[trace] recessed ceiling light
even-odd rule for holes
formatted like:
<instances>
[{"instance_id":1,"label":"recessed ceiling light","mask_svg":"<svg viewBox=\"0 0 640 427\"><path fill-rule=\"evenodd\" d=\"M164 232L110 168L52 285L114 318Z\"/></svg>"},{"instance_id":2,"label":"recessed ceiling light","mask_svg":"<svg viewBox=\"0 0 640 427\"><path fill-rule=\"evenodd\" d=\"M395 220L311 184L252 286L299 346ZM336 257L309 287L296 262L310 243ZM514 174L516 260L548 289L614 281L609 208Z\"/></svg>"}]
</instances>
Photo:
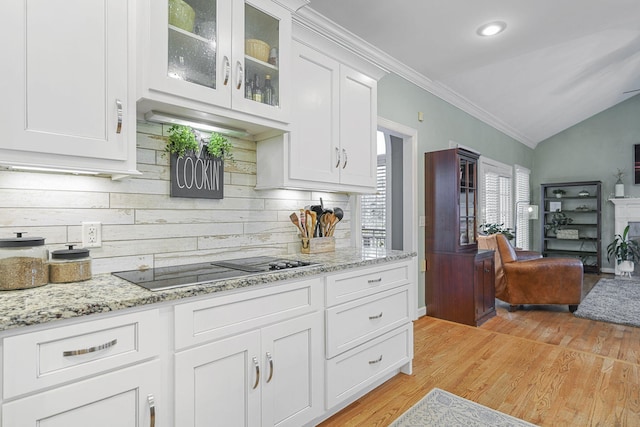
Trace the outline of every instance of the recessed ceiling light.
<instances>
[{"instance_id":1,"label":"recessed ceiling light","mask_svg":"<svg viewBox=\"0 0 640 427\"><path fill-rule=\"evenodd\" d=\"M478 28L477 34L481 36L492 36L496 35L500 33L506 29L506 23L501 21L496 21L494 22L488 23Z\"/></svg>"}]
</instances>

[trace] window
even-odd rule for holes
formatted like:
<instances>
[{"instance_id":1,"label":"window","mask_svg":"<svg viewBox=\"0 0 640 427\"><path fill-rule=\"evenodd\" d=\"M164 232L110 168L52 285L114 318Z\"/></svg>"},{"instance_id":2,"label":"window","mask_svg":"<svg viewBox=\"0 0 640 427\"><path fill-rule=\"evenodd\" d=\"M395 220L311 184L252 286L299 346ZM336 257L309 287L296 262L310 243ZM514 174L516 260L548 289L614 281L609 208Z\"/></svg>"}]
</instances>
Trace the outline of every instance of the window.
<instances>
[{"instance_id":1,"label":"window","mask_svg":"<svg viewBox=\"0 0 640 427\"><path fill-rule=\"evenodd\" d=\"M516 164L515 169L515 216L516 214L515 225L516 239L515 243L516 247L521 248L526 250L530 250L530 216L528 211L530 204L530 184L529 180L530 174L530 170Z\"/></svg>"},{"instance_id":2,"label":"window","mask_svg":"<svg viewBox=\"0 0 640 427\"><path fill-rule=\"evenodd\" d=\"M512 170L510 166L501 163L481 156L480 161L481 190L480 194L481 218L481 224L488 223L493 223L502 224L508 228L513 228L512 201Z\"/></svg>"},{"instance_id":3,"label":"window","mask_svg":"<svg viewBox=\"0 0 640 427\"><path fill-rule=\"evenodd\" d=\"M387 184L386 145L385 136L383 132L378 131L377 182L377 189L375 194L370 194L362 195L360 203L361 209L361 220L362 248L365 253L369 252L374 253L379 249L385 249L387 237L386 227L387 223Z\"/></svg>"}]
</instances>

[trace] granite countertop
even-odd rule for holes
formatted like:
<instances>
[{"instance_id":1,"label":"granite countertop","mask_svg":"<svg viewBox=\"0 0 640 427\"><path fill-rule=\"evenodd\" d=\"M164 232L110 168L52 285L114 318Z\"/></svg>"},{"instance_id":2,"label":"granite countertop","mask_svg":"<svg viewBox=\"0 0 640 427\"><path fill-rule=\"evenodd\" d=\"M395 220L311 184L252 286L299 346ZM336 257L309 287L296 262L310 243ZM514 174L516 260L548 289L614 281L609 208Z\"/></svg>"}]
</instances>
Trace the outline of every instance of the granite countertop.
<instances>
[{"instance_id":1,"label":"granite countertop","mask_svg":"<svg viewBox=\"0 0 640 427\"><path fill-rule=\"evenodd\" d=\"M296 278L302 278L364 266L370 266L378 264L412 258L417 253L397 251L389 251L373 256L364 254L359 250L351 248L328 253L309 255L295 254L288 258L312 260L320 265L302 269L294 269L278 271L159 291L151 291L109 274L96 275L88 281L60 284L50 284L36 288L22 290L0 291L0 331L64 319L119 310L134 307L204 295Z\"/></svg>"}]
</instances>

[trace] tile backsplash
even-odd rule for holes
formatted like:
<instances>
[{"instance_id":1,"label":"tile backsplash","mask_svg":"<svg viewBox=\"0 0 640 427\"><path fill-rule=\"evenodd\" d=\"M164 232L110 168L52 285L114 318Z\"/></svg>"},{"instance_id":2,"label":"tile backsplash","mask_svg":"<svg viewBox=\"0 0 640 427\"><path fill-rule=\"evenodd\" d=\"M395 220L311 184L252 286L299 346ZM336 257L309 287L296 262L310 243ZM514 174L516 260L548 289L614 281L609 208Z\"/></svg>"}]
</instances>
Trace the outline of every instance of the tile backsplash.
<instances>
[{"instance_id":1,"label":"tile backsplash","mask_svg":"<svg viewBox=\"0 0 640 427\"><path fill-rule=\"evenodd\" d=\"M137 165L141 175L120 180L103 177L0 170L0 238L13 238L18 231L27 232L29 236L43 236L49 250L63 249L67 243L81 246L81 222L89 221L102 223L102 247L91 249L94 274L149 267L191 263L209 260L261 255L275 255L300 252L300 245L295 226L290 222L289 214L306 205L318 204L321 196L327 207L341 206L346 211L345 219L336 228L336 247L350 247L349 195L344 194L283 190L255 190L256 176L256 142L233 139L235 163L225 163L224 200L173 198L169 196L169 159L163 154L167 125L139 122L137 130Z\"/></svg>"}]
</instances>

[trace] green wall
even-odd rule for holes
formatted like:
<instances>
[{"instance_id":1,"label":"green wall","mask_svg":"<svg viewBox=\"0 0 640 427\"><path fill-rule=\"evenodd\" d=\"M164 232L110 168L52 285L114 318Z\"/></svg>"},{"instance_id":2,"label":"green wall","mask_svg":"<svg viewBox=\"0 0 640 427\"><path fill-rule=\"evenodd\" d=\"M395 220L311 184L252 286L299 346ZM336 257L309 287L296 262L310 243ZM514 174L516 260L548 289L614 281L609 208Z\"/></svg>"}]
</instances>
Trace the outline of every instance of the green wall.
<instances>
[{"instance_id":1,"label":"green wall","mask_svg":"<svg viewBox=\"0 0 640 427\"><path fill-rule=\"evenodd\" d=\"M614 206L608 200L614 192L615 174L618 168L625 168L626 174L623 180L625 185L625 196L640 197L640 186L633 185L633 145L640 143L640 96L635 96L576 125L540 143L534 151L531 183L534 200L539 203L540 197L540 183L598 180L602 182L602 240L603 268L614 268L606 259L606 246L612 241L614 230ZM534 248L540 248L540 220L534 223Z\"/></svg>"},{"instance_id":2,"label":"green wall","mask_svg":"<svg viewBox=\"0 0 640 427\"><path fill-rule=\"evenodd\" d=\"M449 148L449 141L453 141L476 150L490 158L510 165L517 164L533 169L533 150L509 137L499 131L402 78L396 75L390 74L381 79L378 84L378 115L384 118L415 129L418 133L418 215L424 216L424 152ZM424 308L424 273L419 274L418 305ZM420 226L418 260L424 260L424 228ZM424 122L418 121L418 112L424 112Z\"/></svg>"}]
</instances>

